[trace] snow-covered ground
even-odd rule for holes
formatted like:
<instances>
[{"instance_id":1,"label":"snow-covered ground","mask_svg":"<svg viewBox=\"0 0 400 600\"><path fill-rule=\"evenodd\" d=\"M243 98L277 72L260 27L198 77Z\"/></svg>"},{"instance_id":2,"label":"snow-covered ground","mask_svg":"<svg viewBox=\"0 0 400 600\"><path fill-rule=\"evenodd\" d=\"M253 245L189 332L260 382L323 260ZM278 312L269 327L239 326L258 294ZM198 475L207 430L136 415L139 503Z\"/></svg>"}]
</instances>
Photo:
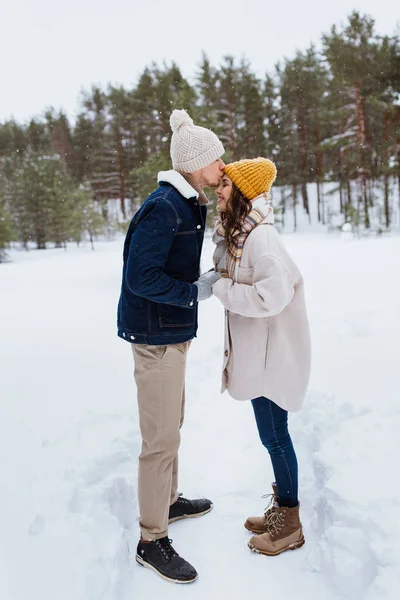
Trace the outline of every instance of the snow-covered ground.
<instances>
[{"instance_id":1,"label":"snow-covered ground","mask_svg":"<svg viewBox=\"0 0 400 600\"><path fill-rule=\"evenodd\" d=\"M247 515L260 513L266 504L261 495L269 492L272 473L267 453L259 442L250 404L236 402L219 392L224 312L214 297L201 305L199 338L192 345L188 362L186 423L183 430L180 489L186 496L211 496L216 508L206 517L170 525L170 535L177 550L198 568L200 579L190 587L169 584L134 562L138 532L136 492L136 459L140 448L132 357L128 345L115 336L115 312L119 293L122 241L97 244L95 253L88 248L11 253L12 262L0 265L0 398L0 596L2 600L141 600L156 598L228 599L254 597L310 599L397 600L400 587L400 487L398 461L400 446L399 362L400 348L400 238L348 240L316 233L285 235L286 244L304 273L313 338L313 372L308 398L303 411L291 417L291 428L300 463L300 487L306 544L301 550L270 558L252 553L246 548L249 535L242 525ZM209 269L212 246L206 242L203 265Z\"/></svg>"}]
</instances>

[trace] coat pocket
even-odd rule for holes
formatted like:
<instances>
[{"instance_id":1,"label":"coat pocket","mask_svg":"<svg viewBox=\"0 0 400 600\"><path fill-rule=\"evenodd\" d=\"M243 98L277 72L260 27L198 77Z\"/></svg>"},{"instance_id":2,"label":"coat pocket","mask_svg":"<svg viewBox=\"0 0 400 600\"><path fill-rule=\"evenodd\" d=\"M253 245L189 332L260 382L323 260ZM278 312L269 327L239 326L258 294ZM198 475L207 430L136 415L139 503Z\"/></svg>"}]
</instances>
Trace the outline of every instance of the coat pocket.
<instances>
[{"instance_id":1,"label":"coat pocket","mask_svg":"<svg viewBox=\"0 0 400 600\"><path fill-rule=\"evenodd\" d=\"M269 337L269 329L270 325L268 317L267 319L266 335L265 354L265 361L264 366L266 372L267 369L268 355Z\"/></svg>"},{"instance_id":2,"label":"coat pocket","mask_svg":"<svg viewBox=\"0 0 400 600\"><path fill-rule=\"evenodd\" d=\"M196 310L191 310L175 306L164 304L159 304L158 307L159 324L160 328L171 328L194 327L196 318Z\"/></svg>"}]
</instances>

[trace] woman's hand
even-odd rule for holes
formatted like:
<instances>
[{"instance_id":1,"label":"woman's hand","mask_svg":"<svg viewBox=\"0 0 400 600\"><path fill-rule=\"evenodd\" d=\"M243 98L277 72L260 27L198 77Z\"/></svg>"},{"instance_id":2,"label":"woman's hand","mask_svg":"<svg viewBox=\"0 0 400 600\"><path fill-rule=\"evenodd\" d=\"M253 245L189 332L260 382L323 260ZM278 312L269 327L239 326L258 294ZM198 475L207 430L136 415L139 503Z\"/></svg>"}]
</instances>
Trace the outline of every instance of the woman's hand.
<instances>
[{"instance_id":1,"label":"woman's hand","mask_svg":"<svg viewBox=\"0 0 400 600\"><path fill-rule=\"evenodd\" d=\"M254 268L252 285L233 282L231 278L222 277L214 286L213 292L221 301L225 308L232 312L248 317L262 318L275 316L284 310L293 298L295 291L294 278L288 273L281 260L272 255L265 255L256 261Z\"/></svg>"}]
</instances>

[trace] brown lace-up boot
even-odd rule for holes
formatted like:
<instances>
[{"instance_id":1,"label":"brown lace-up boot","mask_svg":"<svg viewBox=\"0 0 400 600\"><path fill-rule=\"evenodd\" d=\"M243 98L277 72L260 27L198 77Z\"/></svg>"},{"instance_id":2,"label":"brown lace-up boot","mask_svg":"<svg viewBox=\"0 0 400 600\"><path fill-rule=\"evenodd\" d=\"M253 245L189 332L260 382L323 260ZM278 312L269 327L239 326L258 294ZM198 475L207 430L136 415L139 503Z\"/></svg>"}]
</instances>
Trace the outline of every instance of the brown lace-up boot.
<instances>
[{"instance_id":1,"label":"brown lace-up boot","mask_svg":"<svg viewBox=\"0 0 400 600\"><path fill-rule=\"evenodd\" d=\"M270 501L266 508L263 516L249 517L244 524L245 528L253 533L257 534L261 534L267 531L266 525L266 521L269 513L272 509L275 504L278 505L278 493L275 481L272 484L273 494L267 494L262 498L269 498Z\"/></svg>"},{"instance_id":2,"label":"brown lace-up boot","mask_svg":"<svg viewBox=\"0 0 400 600\"><path fill-rule=\"evenodd\" d=\"M256 552L270 556L277 555L287 550L293 550L302 546L305 542L302 530L302 525L299 516L299 503L296 507L292 508L274 505L266 514L265 525L266 532L260 535L254 536L250 539L248 545L250 549Z\"/></svg>"}]
</instances>

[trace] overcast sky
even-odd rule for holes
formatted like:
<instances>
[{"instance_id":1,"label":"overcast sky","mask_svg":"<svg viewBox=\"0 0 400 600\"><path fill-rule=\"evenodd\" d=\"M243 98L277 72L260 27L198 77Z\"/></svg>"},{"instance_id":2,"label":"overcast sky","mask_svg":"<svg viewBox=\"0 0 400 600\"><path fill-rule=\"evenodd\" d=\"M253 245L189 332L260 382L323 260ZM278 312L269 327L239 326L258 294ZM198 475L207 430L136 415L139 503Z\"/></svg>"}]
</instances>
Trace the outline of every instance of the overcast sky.
<instances>
[{"instance_id":1,"label":"overcast sky","mask_svg":"<svg viewBox=\"0 0 400 600\"><path fill-rule=\"evenodd\" d=\"M205 0L91 0L0 0L0 121L12 116L21 121L40 114L49 106L65 109L72 118L78 109L80 90L98 84L114 83L131 86L143 68L152 61L175 60L187 77L194 74L203 48L215 64L228 52L238 57L246 55L257 73L262 75L284 56L292 57L296 49L304 49L312 42L318 43L321 32L327 32L333 23L340 24L354 8L374 16L378 33L393 34L400 19L399 0L277 0L273 2L266 0L229 1Z\"/></svg>"}]
</instances>

